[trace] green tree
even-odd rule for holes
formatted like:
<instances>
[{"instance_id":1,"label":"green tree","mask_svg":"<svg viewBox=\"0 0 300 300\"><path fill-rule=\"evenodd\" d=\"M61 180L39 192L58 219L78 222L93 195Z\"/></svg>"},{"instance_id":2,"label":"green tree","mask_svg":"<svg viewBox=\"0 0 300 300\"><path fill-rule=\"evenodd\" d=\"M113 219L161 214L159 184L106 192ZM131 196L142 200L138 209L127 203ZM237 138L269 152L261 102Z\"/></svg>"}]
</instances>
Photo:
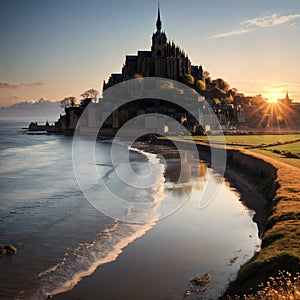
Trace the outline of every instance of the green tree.
<instances>
[{"instance_id":1,"label":"green tree","mask_svg":"<svg viewBox=\"0 0 300 300\"><path fill-rule=\"evenodd\" d=\"M228 96L224 99L226 104L232 104L233 102L233 97L234 96L230 95Z\"/></svg>"},{"instance_id":2,"label":"green tree","mask_svg":"<svg viewBox=\"0 0 300 300\"><path fill-rule=\"evenodd\" d=\"M205 91L206 89L206 85L205 81L199 80L196 82L196 90L202 95Z\"/></svg>"},{"instance_id":3,"label":"green tree","mask_svg":"<svg viewBox=\"0 0 300 300\"><path fill-rule=\"evenodd\" d=\"M213 80L213 81L215 85L215 88L219 90L222 93L227 93L229 91L230 87L228 83L227 82L220 78L217 78L219 79Z\"/></svg>"},{"instance_id":4,"label":"green tree","mask_svg":"<svg viewBox=\"0 0 300 300\"><path fill-rule=\"evenodd\" d=\"M228 83L222 79L220 78L213 80L210 83L206 82L206 90L205 95L207 99L218 99L223 103L225 102L226 96L227 98L230 94L230 87Z\"/></svg>"},{"instance_id":5,"label":"green tree","mask_svg":"<svg viewBox=\"0 0 300 300\"><path fill-rule=\"evenodd\" d=\"M190 74L184 74L182 78L182 82L190 86L193 85L194 85L195 79L194 81L194 77Z\"/></svg>"}]
</instances>

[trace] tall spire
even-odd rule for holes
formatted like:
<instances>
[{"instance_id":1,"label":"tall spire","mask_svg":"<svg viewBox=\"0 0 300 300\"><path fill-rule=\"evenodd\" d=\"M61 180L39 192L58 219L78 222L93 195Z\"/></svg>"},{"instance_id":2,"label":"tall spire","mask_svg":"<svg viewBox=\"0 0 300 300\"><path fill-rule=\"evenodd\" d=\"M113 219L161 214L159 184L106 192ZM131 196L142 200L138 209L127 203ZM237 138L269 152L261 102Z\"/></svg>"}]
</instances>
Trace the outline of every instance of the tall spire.
<instances>
[{"instance_id":1,"label":"tall spire","mask_svg":"<svg viewBox=\"0 0 300 300\"><path fill-rule=\"evenodd\" d=\"M286 99L289 100L288 91L286 89Z\"/></svg>"},{"instance_id":2,"label":"tall spire","mask_svg":"<svg viewBox=\"0 0 300 300\"><path fill-rule=\"evenodd\" d=\"M156 27L158 32L160 32L162 27L162 23L160 17L160 6L158 2L158 15L156 23Z\"/></svg>"}]
</instances>

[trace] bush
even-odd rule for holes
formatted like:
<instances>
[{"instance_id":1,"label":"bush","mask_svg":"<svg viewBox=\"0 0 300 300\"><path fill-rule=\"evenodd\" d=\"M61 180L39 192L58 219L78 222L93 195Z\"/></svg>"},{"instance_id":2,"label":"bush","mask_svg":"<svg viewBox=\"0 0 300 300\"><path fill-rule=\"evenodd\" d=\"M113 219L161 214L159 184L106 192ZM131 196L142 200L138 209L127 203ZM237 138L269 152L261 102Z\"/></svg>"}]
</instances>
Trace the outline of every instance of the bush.
<instances>
[{"instance_id":1,"label":"bush","mask_svg":"<svg viewBox=\"0 0 300 300\"><path fill-rule=\"evenodd\" d=\"M182 79L183 83L187 84L188 85L194 85L194 78L193 76L189 74L184 74L186 75L183 75Z\"/></svg>"}]
</instances>

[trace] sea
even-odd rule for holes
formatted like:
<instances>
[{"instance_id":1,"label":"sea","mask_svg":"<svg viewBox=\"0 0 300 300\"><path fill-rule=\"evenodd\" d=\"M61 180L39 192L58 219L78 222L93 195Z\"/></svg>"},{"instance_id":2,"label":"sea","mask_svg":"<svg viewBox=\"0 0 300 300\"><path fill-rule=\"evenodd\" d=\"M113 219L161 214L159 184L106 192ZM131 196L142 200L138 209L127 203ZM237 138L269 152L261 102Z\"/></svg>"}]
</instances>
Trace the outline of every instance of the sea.
<instances>
[{"instance_id":1,"label":"sea","mask_svg":"<svg viewBox=\"0 0 300 300\"><path fill-rule=\"evenodd\" d=\"M58 135L25 135L22 128L28 126L28 121L0 121L0 246L12 244L17 248L17 254L9 256L0 255L0 299L46 299L48 295L55 295L72 290L83 278L92 274L98 269L111 262L117 262L121 253L126 253L126 249L140 238L158 230L161 222L159 218L150 222L127 222L101 212L87 198L78 184L72 160L73 137ZM165 194L172 192L178 203L186 201L186 194L190 192L189 185L183 184L179 187L174 185L177 173L153 154L132 149L129 155L136 174L142 173L151 165L153 171L152 176L157 177L157 184L151 185L140 192L136 190L128 189L122 187L111 161L111 144L107 141L97 141L95 160L97 171L105 180L105 184L111 188L121 191L122 197L128 200L142 198L145 203L157 203L158 199L163 202ZM241 264L250 259L259 246L257 225L252 221L253 213L245 208L239 200L240 195L224 182L218 201L224 201L224 197L233 204L226 205L231 208L218 210L215 215L222 222L213 221L213 231L228 230L228 236L232 234L233 227L238 230L238 238L244 236L240 247L236 239L213 238L223 242L219 245L214 244L214 248L228 252L229 244L238 252ZM194 216L192 225L181 215L175 224L183 224L178 231L180 241L180 230L184 232L185 239L197 240L195 248L210 239L208 224L205 236L190 236L188 231L191 226L196 227L210 222L213 218L213 205L208 214L202 214L200 218ZM225 273L224 268L230 269L237 259L234 255L220 259L220 251L208 251L204 254L211 253L210 260L216 261L225 268L214 264L216 270ZM205 176L214 172L203 164L196 167L195 172L202 178L195 184L197 192L192 197L198 197L205 185ZM157 205L152 205L154 211L149 211L150 216L157 214ZM216 185L222 180L215 174ZM227 277L223 282L222 290L228 281ZM119 148L120 153L124 151L122 144ZM224 229L225 219L229 228ZM159 235L163 241L163 231ZM234 268L236 273L239 265ZM223 231L220 236L226 236ZM129 214L130 210L123 213Z\"/></svg>"}]
</instances>

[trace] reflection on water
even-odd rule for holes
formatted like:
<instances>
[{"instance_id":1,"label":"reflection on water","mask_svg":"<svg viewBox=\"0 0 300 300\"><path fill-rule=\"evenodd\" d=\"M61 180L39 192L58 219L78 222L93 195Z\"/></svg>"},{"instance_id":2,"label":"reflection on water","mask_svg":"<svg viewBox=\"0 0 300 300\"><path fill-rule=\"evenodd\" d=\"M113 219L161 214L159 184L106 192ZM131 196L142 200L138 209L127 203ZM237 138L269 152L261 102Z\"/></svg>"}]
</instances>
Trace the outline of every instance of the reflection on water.
<instances>
[{"instance_id":1,"label":"reflection on water","mask_svg":"<svg viewBox=\"0 0 300 300\"><path fill-rule=\"evenodd\" d=\"M240 266L250 259L255 252L259 250L260 244L257 226L252 220L254 212L246 208L240 201L240 194L229 185L225 178L209 168L206 162L196 159L188 152L181 151L181 163L178 159L180 155L172 154L165 162L165 187L170 193L169 197L174 201L179 201L187 197L187 205L181 207L166 219L162 220L160 229L163 233L158 232L158 227L153 229L160 238L167 240L171 250L168 254L168 258L178 262L178 267L169 267L174 272L185 272L185 278L189 278L186 282L188 288L189 281L193 276L207 273L211 274L211 281L202 292L195 295L197 299L217 299L225 289L227 284L235 277ZM203 195L212 197L211 204L203 209L199 209L199 202ZM173 295L174 299L180 299L180 292L174 291ZM205 194L205 189L207 189L208 181L213 192ZM158 256L165 256L161 252ZM181 281L178 286L183 286Z\"/></svg>"},{"instance_id":2,"label":"reflection on water","mask_svg":"<svg viewBox=\"0 0 300 300\"><path fill-rule=\"evenodd\" d=\"M171 151L166 154L164 152L162 155L164 159L165 168L165 172L166 188L172 191L173 195L183 196L191 193L195 189L200 190L204 188L205 183L207 179L207 171L208 167L206 162L194 158L190 152L186 151ZM216 177L221 177L215 174Z\"/></svg>"},{"instance_id":3,"label":"reflection on water","mask_svg":"<svg viewBox=\"0 0 300 300\"><path fill-rule=\"evenodd\" d=\"M140 239L135 240L133 245L125 249L123 254L119 256L115 263L100 267L93 276L87 278L68 294L59 296L58 299L84 299L88 295L101 295L102 300L111 299L141 299L145 300L162 299L183 299L183 294L190 284L190 280L197 275L209 273L211 277L205 291L192 296L188 299L216 299L221 296L230 280L234 279L241 265L248 261L259 248L260 242L257 227L253 220L253 212L247 209L240 201L240 194L231 188L226 180L210 169L205 162L196 160L187 152L182 155L182 163L178 161L179 153L175 151L161 151L160 157L165 166L163 190L164 197L160 204L160 208L169 202L170 206L178 204L177 209L159 220L155 226ZM199 209L199 200L203 196L203 192L207 187L208 181L212 182L210 187L213 191L213 201L203 209Z\"/></svg>"}]
</instances>

